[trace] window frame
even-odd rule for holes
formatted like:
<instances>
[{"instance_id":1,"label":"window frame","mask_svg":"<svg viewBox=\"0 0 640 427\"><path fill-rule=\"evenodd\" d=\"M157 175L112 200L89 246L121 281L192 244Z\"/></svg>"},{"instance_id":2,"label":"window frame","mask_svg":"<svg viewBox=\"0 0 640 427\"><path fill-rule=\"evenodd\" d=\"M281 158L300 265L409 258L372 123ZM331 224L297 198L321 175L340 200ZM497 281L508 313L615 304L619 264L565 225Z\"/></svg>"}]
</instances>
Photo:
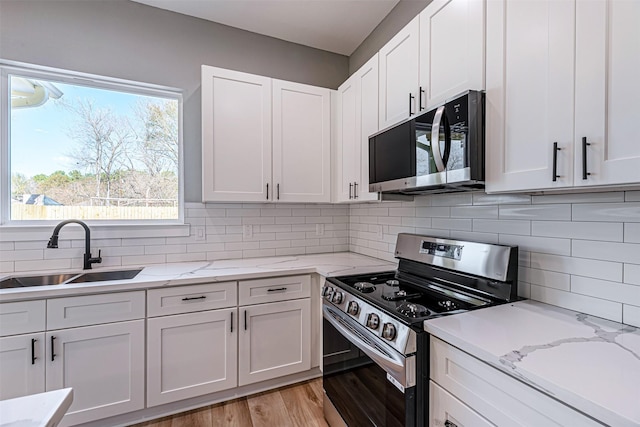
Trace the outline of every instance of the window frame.
<instances>
[{"instance_id":1,"label":"window frame","mask_svg":"<svg viewBox=\"0 0 640 427\"><path fill-rule=\"evenodd\" d=\"M10 220L11 199L11 169L10 140L11 130L9 80L10 74L31 78L129 93L178 100L178 218L171 220L162 219L120 220L83 220L91 227L107 228L111 231L116 231L124 237L148 236L148 231L134 232L145 227L160 231L166 227L185 226L184 217L185 210L184 205L183 94L182 90L175 88L90 74L4 60L0 59L0 188L0 228L5 236L13 235L12 241L19 236L21 230L54 226L62 220ZM186 232L177 232L180 236L188 235L188 224ZM174 230L164 235L176 235ZM8 233L11 228L14 232Z\"/></svg>"}]
</instances>

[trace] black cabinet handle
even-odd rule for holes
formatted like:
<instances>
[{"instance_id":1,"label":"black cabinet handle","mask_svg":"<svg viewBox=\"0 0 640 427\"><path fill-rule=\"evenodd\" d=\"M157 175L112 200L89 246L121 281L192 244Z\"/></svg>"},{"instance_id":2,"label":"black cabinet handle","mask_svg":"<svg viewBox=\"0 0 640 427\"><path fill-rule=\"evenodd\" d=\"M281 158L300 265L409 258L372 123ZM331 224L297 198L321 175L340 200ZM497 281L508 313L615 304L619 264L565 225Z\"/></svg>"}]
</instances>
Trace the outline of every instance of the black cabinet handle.
<instances>
[{"instance_id":1,"label":"black cabinet handle","mask_svg":"<svg viewBox=\"0 0 640 427\"><path fill-rule=\"evenodd\" d=\"M424 107L422 105L423 94L425 93L424 89L420 86L419 89L419 111L422 111Z\"/></svg>"},{"instance_id":2,"label":"black cabinet handle","mask_svg":"<svg viewBox=\"0 0 640 427\"><path fill-rule=\"evenodd\" d=\"M354 199L357 199L358 197L358 193L357 189L358 185L357 182L354 182Z\"/></svg>"},{"instance_id":3,"label":"black cabinet handle","mask_svg":"<svg viewBox=\"0 0 640 427\"><path fill-rule=\"evenodd\" d=\"M287 289L287 287L283 287L279 288L271 288L266 291L268 292L277 292L286 291Z\"/></svg>"},{"instance_id":4,"label":"black cabinet handle","mask_svg":"<svg viewBox=\"0 0 640 427\"><path fill-rule=\"evenodd\" d=\"M269 200L269 183L267 183L266 186L266 200Z\"/></svg>"},{"instance_id":5,"label":"black cabinet handle","mask_svg":"<svg viewBox=\"0 0 640 427\"><path fill-rule=\"evenodd\" d=\"M591 175L592 174L587 172L587 146L591 145L591 144L587 142L587 138L583 136L582 141L582 170L583 168L582 179L586 180L589 175Z\"/></svg>"},{"instance_id":6,"label":"black cabinet handle","mask_svg":"<svg viewBox=\"0 0 640 427\"><path fill-rule=\"evenodd\" d=\"M351 183L349 183L349 199L352 199L352 190L353 184Z\"/></svg>"},{"instance_id":7,"label":"black cabinet handle","mask_svg":"<svg viewBox=\"0 0 640 427\"><path fill-rule=\"evenodd\" d=\"M200 296L198 297L188 297L182 298L182 301L199 300L206 299L206 296Z\"/></svg>"},{"instance_id":8,"label":"black cabinet handle","mask_svg":"<svg viewBox=\"0 0 640 427\"><path fill-rule=\"evenodd\" d=\"M446 420L444 424L445 427L457 427L457 424L454 423L449 420Z\"/></svg>"},{"instance_id":9,"label":"black cabinet handle","mask_svg":"<svg viewBox=\"0 0 640 427\"><path fill-rule=\"evenodd\" d=\"M247 330L247 312L245 309L244 314L244 330Z\"/></svg>"},{"instance_id":10,"label":"black cabinet handle","mask_svg":"<svg viewBox=\"0 0 640 427\"><path fill-rule=\"evenodd\" d=\"M31 361L32 365L34 365L37 358L35 355L35 342L38 340L36 339L31 339Z\"/></svg>"},{"instance_id":11,"label":"black cabinet handle","mask_svg":"<svg viewBox=\"0 0 640 427\"><path fill-rule=\"evenodd\" d=\"M412 111L412 106L414 98L414 97L410 92L409 95L409 116L413 115L414 113Z\"/></svg>"},{"instance_id":12,"label":"black cabinet handle","mask_svg":"<svg viewBox=\"0 0 640 427\"><path fill-rule=\"evenodd\" d=\"M54 341L56 338L55 336L51 336L50 340L51 342L51 361L54 361L56 356L55 351L54 345Z\"/></svg>"},{"instance_id":13,"label":"black cabinet handle","mask_svg":"<svg viewBox=\"0 0 640 427\"><path fill-rule=\"evenodd\" d=\"M280 185L278 182L277 187L277 200L279 200L280 196L279 187L280 189Z\"/></svg>"},{"instance_id":14,"label":"black cabinet handle","mask_svg":"<svg viewBox=\"0 0 640 427\"><path fill-rule=\"evenodd\" d=\"M552 181L554 182L558 180L556 179L561 177L557 174L557 153L562 149L558 147L558 143L554 141L553 146L553 162Z\"/></svg>"},{"instance_id":15,"label":"black cabinet handle","mask_svg":"<svg viewBox=\"0 0 640 427\"><path fill-rule=\"evenodd\" d=\"M230 328L230 332L233 333L233 312L231 312Z\"/></svg>"}]
</instances>

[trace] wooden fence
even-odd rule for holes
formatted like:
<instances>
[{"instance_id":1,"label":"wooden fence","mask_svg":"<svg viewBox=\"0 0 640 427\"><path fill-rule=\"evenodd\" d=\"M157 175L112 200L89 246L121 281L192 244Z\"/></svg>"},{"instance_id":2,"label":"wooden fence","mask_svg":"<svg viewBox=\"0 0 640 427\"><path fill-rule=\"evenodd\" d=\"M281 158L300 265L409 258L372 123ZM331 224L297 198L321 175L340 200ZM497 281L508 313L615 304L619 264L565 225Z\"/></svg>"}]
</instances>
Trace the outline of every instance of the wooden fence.
<instances>
[{"instance_id":1,"label":"wooden fence","mask_svg":"<svg viewBox=\"0 0 640 427\"><path fill-rule=\"evenodd\" d=\"M156 219L178 219L178 207L141 207L119 206L55 206L29 205L14 203L11 207L11 220L60 220L74 218L74 219L97 220L133 220Z\"/></svg>"}]
</instances>

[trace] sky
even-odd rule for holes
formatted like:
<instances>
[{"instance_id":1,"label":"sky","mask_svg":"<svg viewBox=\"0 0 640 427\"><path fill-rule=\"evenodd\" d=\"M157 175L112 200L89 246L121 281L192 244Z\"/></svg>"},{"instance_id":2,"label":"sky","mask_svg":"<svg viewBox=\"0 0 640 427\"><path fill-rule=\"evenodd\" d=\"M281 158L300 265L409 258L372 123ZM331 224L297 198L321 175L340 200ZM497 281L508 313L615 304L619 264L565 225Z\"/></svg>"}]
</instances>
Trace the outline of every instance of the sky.
<instances>
[{"instance_id":1,"label":"sky","mask_svg":"<svg viewBox=\"0 0 640 427\"><path fill-rule=\"evenodd\" d=\"M38 174L50 174L58 170L69 171L80 168L76 165L76 161L69 156L78 144L69 137L69 131L76 119L73 113L64 109L54 100L49 100L43 106L29 108L11 109L11 133L10 138L11 160L11 174L19 173L24 175L28 178ZM119 115L134 116L134 107L137 101L141 99L153 100L158 98L68 84L54 82L55 86L63 92L62 99L68 102L85 98L93 99L98 106L109 107Z\"/></svg>"}]
</instances>

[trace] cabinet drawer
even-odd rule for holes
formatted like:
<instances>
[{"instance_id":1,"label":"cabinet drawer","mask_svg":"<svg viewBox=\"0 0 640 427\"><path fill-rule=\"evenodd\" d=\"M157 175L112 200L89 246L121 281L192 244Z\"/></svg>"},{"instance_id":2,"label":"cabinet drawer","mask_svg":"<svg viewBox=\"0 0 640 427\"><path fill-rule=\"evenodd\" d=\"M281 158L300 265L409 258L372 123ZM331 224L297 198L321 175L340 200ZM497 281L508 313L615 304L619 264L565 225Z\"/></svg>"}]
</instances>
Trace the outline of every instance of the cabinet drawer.
<instances>
[{"instance_id":1,"label":"cabinet drawer","mask_svg":"<svg viewBox=\"0 0 640 427\"><path fill-rule=\"evenodd\" d=\"M490 427L494 425L485 419L462 402L432 381L429 381L429 427L438 427L442 426L459 427Z\"/></svg>"},{"instance_id":2,"label":"cabinet drawer","mask_svg":"<svg viewBox=\"0 0 640 427\"><path fill-rule=\"evenodd\" d=\"M239 282L239 306L247 305L288 300L310 297L310 275L300 275L296 276L292 276L242 281Z\"/></svg>"},{"instance_id":3,"label":"cabinet drawer","mask_svg":"<svg viewBox=\"0 0 640 427\"><path fill-rule=\"evenodd\" d=\"M117 293L63 298L47 300L47 330L75 327L145 318L145 295L144 291L131 292Z\"/></svg>"},{"instance_id":4,"label":"cabinet drawer","mask_svg":"<svg viewBox=\"0 0 640 427\"><path fill-rule=\"evenodd\" d=\"M36 301L29 301L6 303L0 304L0 336L4 336L42 331L45 331L45 321L46 305L45 300L38 300Z\"/></svg>"},{"instance_id":5,"label":"cabinet drawer","mask_svg":"<svg viewBox=\"0 0 640 427\"><path fill-rule=\"evenodd\" d=\"M542 393L435 337L431 337L430 348L430 376L433 381L497 426L529 426L533 427L544 426L572 426L593 427L602 425Z\"/></svg>"},{"instance_id":6,"label":"cabinet drawer","mask_svg":"<svg viewBox=\"0 0 640 427\"><path fill-rule=\"evenodd\" d=\"M236 306L237 302L237 282L223 282L198 285L181 286L161 289L157 289L149 290L147 294L148 316L151 317L192 312Z\"/></svg>"}]
</instances>

